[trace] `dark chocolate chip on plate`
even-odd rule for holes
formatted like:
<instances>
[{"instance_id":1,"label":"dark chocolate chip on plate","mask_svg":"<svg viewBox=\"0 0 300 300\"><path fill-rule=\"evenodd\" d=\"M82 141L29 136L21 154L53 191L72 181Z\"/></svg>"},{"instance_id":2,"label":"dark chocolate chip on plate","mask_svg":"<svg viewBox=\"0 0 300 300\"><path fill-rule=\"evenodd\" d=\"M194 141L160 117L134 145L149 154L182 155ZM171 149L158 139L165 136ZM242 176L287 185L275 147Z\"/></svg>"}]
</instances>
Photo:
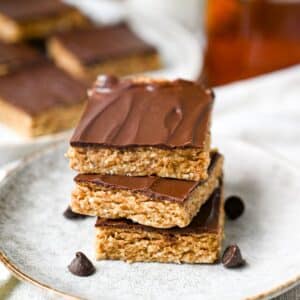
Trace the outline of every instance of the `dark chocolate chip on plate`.
<instances>
[{"instance_id":1,"label":"dark chocolate chip on plate","mask_svg":"<svg viewBox=\"0 0 300 300\"><path fill-rule=\"evenodd\" d=\"M69 271L73 274L77 276L88 276L92 275L95 271L95 268L91 261L87 258L85 254L81 252L77 252L75 257L72 261L68 267Z\"/></svg>"},{"instance_id":2,"label":"dark chocolate chip on plate","mask_svg":"<svg viewBox=\"0 0 300 300\"><path fill-rule=\"evenodd\" d=\"M70 206L67 206L69 207L65 210L63 214L65 218L74 220L77 219L84 219L88 217L85 215L80 214L76 213L71 210Z\"/></svg>"},{"instance_id":3,"label":"dark chocolate chip on plate","mask_svg":"<svg viewBox=\"0 0 300 300\"><path fill-rule=\"evenodd\" d=\"M236 245L229 245L225 250L222 257L222 262L225 268L236 268L245 265L245 261L242 256L239 247Z\"/></svg>"},{"instance_id":4,"label":"dark chocolate chip on plate","mask_svg":"<svg viewBox=\"0 0 300 300\"><path fill-rule=\"evenodd\" d=\"M244 210L244 204L241 198L237 196L230 196L225 200L225 204L224 207L226 215L228 218L229 219L234 220L241 216L243 214Z\"/></svg>"}]
</instances>

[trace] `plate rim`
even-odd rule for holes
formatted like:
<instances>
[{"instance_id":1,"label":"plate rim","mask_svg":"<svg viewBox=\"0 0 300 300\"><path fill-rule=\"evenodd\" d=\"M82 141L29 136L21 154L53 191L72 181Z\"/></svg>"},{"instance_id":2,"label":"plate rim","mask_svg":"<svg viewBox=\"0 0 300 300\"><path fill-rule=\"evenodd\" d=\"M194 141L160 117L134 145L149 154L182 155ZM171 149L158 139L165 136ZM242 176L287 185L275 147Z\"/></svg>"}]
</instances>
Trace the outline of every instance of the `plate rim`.
<instances>
[{"instance_id":1,"label":"plate rim","mask_svg":"<svg viewBox=\"0 0 300 300\"><path fill-rule=\"evenodd\" d=\"M76 297L58 290L51 287L37 280L26 274L16 267L0 249L0 262L2 262L5 267L12 273L12 275L23 282L29 283L34 285L45 290L50 291L60 296L62 296L66 299L75 300L81 300L81 298Z\"/></svg>"},{"instance_id":2,"label":"plate rim","mask_svg":"<svg viewBox=\"0 0 300 300\"><path fill-rule=\"evenodd\" d=\"M28 283L53 293L66 299L73 300L82 300L85 299L63 292L33 278L22 271L14 264L10 260L0 247L0 260L3 264L15 277L23 282ZM27 156L20 160L18 164L12 168L8 170L3 178L0 182L0 190L2 187L9 178L27 166L33 161L54 151L62 145L66 143L66 141L62 141L52 145L45 149L36 152ZM259 293L255 295L248 296L243 300L258 300L267 299L271 297L275 297L287 292L299 284L300 284L300 271L299 274L276 286L268 290ZM257 150L265 152L268 152L269 155L279 161L283 164L288 168L292 169L296 173L300 174L298 170L291 165L289 161L273 152L267 151L263 147L255 145L251 143L236 138L228 139L231 143L238 143Z\"/></svg>"}]
</instances>

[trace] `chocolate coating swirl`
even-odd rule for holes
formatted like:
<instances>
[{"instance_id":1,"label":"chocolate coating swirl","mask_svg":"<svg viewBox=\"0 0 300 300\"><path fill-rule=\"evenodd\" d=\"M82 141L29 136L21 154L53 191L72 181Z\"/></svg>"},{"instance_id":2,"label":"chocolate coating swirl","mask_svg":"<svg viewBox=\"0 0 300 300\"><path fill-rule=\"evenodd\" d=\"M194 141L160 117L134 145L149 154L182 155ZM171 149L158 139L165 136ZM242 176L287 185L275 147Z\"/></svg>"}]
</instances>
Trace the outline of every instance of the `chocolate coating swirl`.
<instances>
[{"instance_id":1,"label":"chocolate coating swirl","mask_svg":"<svg viewBox=\"0 0 300 300\"><path fill-rule=\"evenodd\" d=\"M127 147L148 146L168 148L203 147L209 130L210 117L213 101L210 91L193 82L183 80L143 82L124 79L114 83L113 87L108 87L96 83L91 91L89 100L84 114L71 140L71 146L75 146Z\"/></svg>"}]
</instances>

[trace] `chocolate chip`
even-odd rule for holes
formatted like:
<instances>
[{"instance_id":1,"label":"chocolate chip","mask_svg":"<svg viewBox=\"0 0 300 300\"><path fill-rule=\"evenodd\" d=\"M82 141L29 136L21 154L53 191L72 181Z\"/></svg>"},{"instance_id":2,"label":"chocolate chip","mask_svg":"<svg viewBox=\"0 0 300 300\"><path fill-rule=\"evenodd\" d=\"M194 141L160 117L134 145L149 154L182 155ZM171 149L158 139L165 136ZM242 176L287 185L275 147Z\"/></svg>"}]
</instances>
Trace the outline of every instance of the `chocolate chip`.
<instances>
[{"instance_id":1,"label":"chocolate chip","mask_svg":"<svg viewBox=\"0 0 300 300\"><path fill-rule=\"evenodd\" d=\"M77 251L76 256L72 261L68 267L69 271L73 274L79 276L88 276L92 275L95 271L95 267L94 266L88 258L82 252L78 252Z\"/></svg>"},{"instance_id":2,"label":"chocolate chip","mask_svg":"<svg viewBox=\"0 0 300 300\"><path fill-rule=\"evenodd\" d=\"M229 245L225 250L222 257L222 262L225 268L236 268L245 265L245 261L242 257L241 252L238 246L236 245Z\"/></svg>"},{"instance_id":3,"label":"chocolate chip","mask_svg":"<svg viewBox=\"0 0 300 300\"><path fill-rule=\"evenodd\" d=\"M224 208L225 210L226 215L229 219L234 220L241 216L243 214L244 210L244 204L240 197L236 196L231 196L226 199Z\"/></svg>"},{"instance_id":4,"label":"chocolate chip","mask_svg":"<svg viewBox=\"0 0 300 300\"><path fill-rule=\"evenodd\" d=\"M110 88L119 83L119 79L115 76L111 75L100 75L97 80L98 86L101 88Z\"/></svg>"},{"instance_id":5,"label":"chocolate chip","mask_svg":"<svg viewBox=\"0 0 300 300\"><path fill-rule=\"evenodd\" d=\"M84 219L88 217L85 215L80 214L76 213L71 210L70 206L68 206L68 207L63 214L65 218L74 220L75 219Z\"/></svg>"}]
</instances>

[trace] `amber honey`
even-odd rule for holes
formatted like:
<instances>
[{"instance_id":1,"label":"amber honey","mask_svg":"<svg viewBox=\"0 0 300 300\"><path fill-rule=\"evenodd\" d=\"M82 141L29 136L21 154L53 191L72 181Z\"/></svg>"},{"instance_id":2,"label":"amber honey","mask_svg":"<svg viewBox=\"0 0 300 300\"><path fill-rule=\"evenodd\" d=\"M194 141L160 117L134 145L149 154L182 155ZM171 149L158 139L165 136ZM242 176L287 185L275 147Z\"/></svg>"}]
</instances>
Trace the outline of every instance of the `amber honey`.
<instances>
[{"instance_id":1,"label":"amber honey","mask_svg":"<svg viewBox=\"0 0 300 300\"><path fill-rule=\"evenodd\" d=\"M206 11L206 23L207 45L205 57L204 71L202 75L209 85L216 86L270 72L300 63L300 1L290 0L250 0L246 1L238 0L208 0Z\"/></svg>"}]
</instances>

